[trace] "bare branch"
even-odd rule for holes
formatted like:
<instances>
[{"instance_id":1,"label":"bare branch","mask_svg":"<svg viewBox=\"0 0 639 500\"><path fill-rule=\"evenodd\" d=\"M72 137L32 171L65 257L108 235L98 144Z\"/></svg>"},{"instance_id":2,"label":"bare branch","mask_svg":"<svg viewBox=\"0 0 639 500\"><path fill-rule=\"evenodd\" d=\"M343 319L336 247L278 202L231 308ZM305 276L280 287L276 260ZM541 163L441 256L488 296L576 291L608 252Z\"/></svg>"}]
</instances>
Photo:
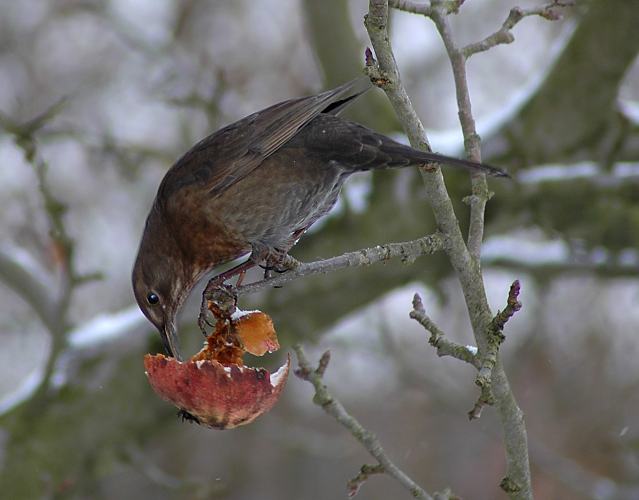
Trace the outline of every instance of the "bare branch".
<instances>
[{"instance_id":1,"label":"bare branch","mask_svg":"<svg viewBox=\"0 0 639 500\"><path fill-rule=\"evenodd\" d=\"M40 317L51 335L52 345L41 382L31 399L34 412L38 401L45 393L59 356L67 345L68 335L71 326L68 317L69 306L74 289L81 284L100 277L98 273L83 275L77 273L73 257L74 243L65 226L64 216L67 208L53 193L49 185L47 177L49 165L39 153L35 134L57 115L64 105L65 100L60 100L35 118L24 123L20 123L0 113L0 126L13 135L16 145L21 148L27 161L32 167L35 173L42 202L49 224L49 236L55 261L61 272L61 281L55 289L37 290L38 279L13 264L6 258L2 259L4 270L0 275L9 281L14 280L14 289L24 297ZM15 282L16 276L23 278L25 282L19 287Z\"/></svg>"},{"instance_id":2,"label":"bare branch","mask_svg":"<svg viewBox=\"0 0 639 500\"><path fill-rule=\"evenodd\" d=\"M378 59L377 63L371 57L367 64L367 71L372 80L385 91L413 147L420 149L430 149L423 125L416 113L400 80L398 67L394 58L387 31L388 19L388 5L386 0L370 0L368 13L365 19L365 24ZM424 182L427 198L433 210L439 230L448 238L445 250L460 278L467 302L475 302L478 298L480 303L468 304L471 310L479 310L487 308L487 302L480 297L483 293L482 282L478 280L465 244L440 170L433 171L420 169ZM482 321L487 325L492 317L487 310ZM480 294L465 293L476 289ZM384 79L380 82L376 80L377 76Z\"/></svg>"},{"instance_id":3,"label":"bare branch","mask_svg":"<svg viewBox=\"0 0 639 500\"><path fill-rule=\"evenodd\" d=\"M429 344L436 348L439 357L450 356L473 365L478 369L480 368L480 362L476 354L476 350L449 340L445 338L444 332L440 329L426 313L422 300L419 294L415 294L413 300L413 310L409 313L410 318L414 319L420 323L425 329L431 333L429 340Z\"/></svg>"},{"instance_id":4,"label":"bare branch","mask_svg":"<svg viewBox=\"0 0 639 500\"><path fill-rule=\"evenodd\" d=\"M509 291L506 308L501 312L498 311L493 321L493 326L496 331L503 331L506 322L517 312L521 309L522 305L518 299L521 288L519 280L515 280L512 284Z\"/></svg>"},{"instance_id":5,"label":"bare branch","mask_svg":"<svg viewBox=\"0 0 639 500\"><path fill-rule=\"evenodd\" d=\"M430 2L424 3L420 3L413 0L389 0L389 6L395 9L411 13L427 16L429 16L431 9Z\"/></svg>"},{"instance_id":6,"label":"bare branch","mask_svg":"<svg viewBox=\"0 0 639 500\"><path fill-rule=\"evenodd\" d=\"M323 260L307 263L297 262L296 266L285 273L256 282L238 287L236 291L238 295L256 292L268 287L278 286L301 277L330 272L349 267L367 266L397 258L401 258L402 262L411 263L420 256L432 254L444 248L444 238L439 232L414 240L406 242L390 243L346 253L342 255Z\"/></svg>"},{"instance_id":7,"label":"bare branch","mask_svg":"<svg viewBox=\"0 0 639 500\"><path fill-rule=\"evenodd\" d=\"M379 464L374 465L364 464L360 469L360 471L357 476L348 481L347 486L347 491L350 498L356 496L362 486L370 476L377 474L382 474L386 472L383 466Z\"/></svg>"},{"instance_id":8,"label":"bare branch","mask_svg":"<svg viewBox=\"0 0 639 500\"><path fill-rule=\"evenodd\" d=\"M413 0L389 0L389 6L395 9L407 12L426 16L430 16L431 12L431 2L424 3L420 3ZM459 9L465 0L435 0L435 1L445 9L447 13L458 13Z\"/></svg>"},{"instance_id":9,"label":"bare branch","mask_svg":"<svg viewBox=\"0 0 639 500\"><path fill-rule=\"evenodd\" d=\"M574 1L569 1L555 0L543 6L526 9L519 7L512 8L507 18L502 25L501 28L481 41L469 44L462 48L462 53L466 59L475 54L481 52L486 51L495 46L501 44L508 44L514 42L514 36L511 31L523 18L530 16L539 16L549 20L557 20L561 19L561 15L558 9L574 5Z\"/></svg>"},{"instance_id":10,"label":"bare branch","mask_svg":"<svg viewBox=\"0 0 639 500\"><path fill-rule=\"evenodd\" d=\"M327 350L322 357L318 369L313 369L302 347L298 344L293 346L297 356L299 368L295 370L295 374L300 378L309 382L315 387L313 402L334 418L353 435L378 462L380 468L389 475L394 478L408 490L415 499L433 500L433 498L390 460L376 436L361 425L353 416L349 414L340 402L333 396L329 392L323 381L322 376L329 362L330 354ZM376 473L382 472L377 467ZM349 492L351 485L349 481Z\"/></svg>"},{"instance_id":11,"label":"bare branch","mask_svg":"<svg viewBox=\"0 0 639 500\"><path fill-rule=\"evenodd\" d=\"M467 79L465 58L456 45L446 10L438 5L432 9L431 18L435 24L442 39L451 63L455 85L456 96L459 112L459 118L464 138L465 149L469 158L475 161L481 162L480 139L477 133L473 116ZM467 246L470 254L478 263L481 253L481 247L484 231L484 215L486 203L490 197L485 175L480 173L471 175L472 195L466 198L471 208Z\"/></svg>"},{"instance_id":12,"label":"bare branch","mask_svg":"<svg viewBox=\"0 0 639 500\"><path fill-rule=\"evenodd\" d=\"M22 123L17 122L0 112L0 126L8 133L14 136L18 140L21 138L30 138L48 123L63 109L67 102L66 98L61 98L43 112L26 122Z\"/></svg>"},{"instance_id":13,"label":"bare branch","mask_svg":"<svg viewBox=\"0 0 639 500\"><path fill-rule=\"evenodd\" d=\"M51 283L44 269L34 269L35 262L24 261L31 258L26 256L20 257L19 253L25 253L20 249L6 248L2 247L0 251L0 280L24 300L38 316L44 325L48 325L55 320L57 305L51 293Z\"/></svg>"},{"instance_id":14,"label":"bare branch","mask_svg":"<svg viewBox=\"0 0 639 500\"><path fill-rule=\"evenodd\" d=\"M399 71L390 44L387 31L388 17L388 5L386 0L371 0L368 15L366 13L364 22L377 56L378 62L373 58L369 48L366 54L366 72L373 83L383 89L401 121L402 126L414 148L431 151L424 127L415 110L401 81Z\"/></svg>"},{"instance_id":15,"label":"bare branch","mask_svg":"<svg viewBox=\"0 0 639 500\"><path fill-rule=\"evenodd\" d=\"M429 343L436 348L438 356L450 356L473 365L479 371L475 382L480 388L480 396L468 415L471 420L479 418L484 406L494 404L495 400L491 390L493 369L497 363L499 348L504 339L502 332L505 323L522 307L518 299L520 288L519 282L515 281L511 286L506 307L503 312L498 312L493 320L491 333L489 339L488 348L480 359L476 352L472 348L447 340L444 333L426 313L420 296L416 293L413 299L413 309L410 313L410 317L418 321L425 329L431 333Z\"/></svg>"},{"instance_id":16,"label":"bare branch","mask_svg":"<svg viewBox=\"0 0 639 500\"><path fill-rule=\"evenodd\" d=\"M465 243L440 171L429 173L421 169L426 193L437 222L438 228L446 237L445 250L460 281L481 359L488 346L492 317L486 296L479 260L481 240L483 235L483 216L485 204L489 196L484 175L472 177L471 219L468 248ZM417 148L428 146L421 124L399 80L399 72L391 48L387 29L388 23L388 3L384 0L369 0L369 12L365 23L379 62L378 66L367 63L369 74L375 82L375 76L383 77L380 85L387 94L413 146ZM532 499L526 432L522 413L516 402L501 364L497 358L492 375L492 389L504 432L508 477L516 487L510 495L512 499ZM442 2L431 2L431 17L437 25L452 62L461 122L468 154L473 160L479 160L479 138L476 133L471 111L465 72L465 57L455 45Z\"/></svg>"},{"instance_id":17,"label":"bare branch","mask_svg":"<svg viewBox=\"0 0 639 500\"><path fill-rule=\"evenodd\" d=\"M483 406L494 404L495 400L491 390L493 381L492 378L493 371L497 363L500 345L506 339L502 332L506 322L518 311L521 309L522 305L518 300L520 289L520 284L518 280L515 280L510 288L507 301L507 305L503 312L498 311L493 320L488 335L488 345L482 357L481 365L475 383L480 387L481 393L474 407L469 413L469 419L475 419L480 417Z\"/></svg>"}]
</instances>

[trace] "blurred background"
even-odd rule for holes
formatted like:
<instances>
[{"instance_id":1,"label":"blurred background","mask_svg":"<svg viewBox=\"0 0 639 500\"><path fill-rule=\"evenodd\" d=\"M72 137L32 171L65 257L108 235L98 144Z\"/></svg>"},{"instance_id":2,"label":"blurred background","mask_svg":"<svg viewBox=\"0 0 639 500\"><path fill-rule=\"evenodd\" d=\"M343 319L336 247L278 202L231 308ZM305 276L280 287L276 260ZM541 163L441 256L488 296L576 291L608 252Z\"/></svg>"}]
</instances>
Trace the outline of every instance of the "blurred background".
<instances>
[{"instance_id":1,"label":"blurred background","mask_svg":"<svg viewBox=\"0 0 639 500\"><path fill-rule=\"evenodd\" d=\"M0 0L0 490L3 498L306 499L344 498L347 483L370 458L348 433L311 402L313 388L291 375L282 399L271 412L245 428L217 432L178 420L175 409L154 395L144 375L142 355L161 350L158 337L136 308L130 286L130 272L148 209L163 174L185 150L215 129L278 101L319 91L360 75L368 39L362 24L366 0L275 0L253 1L157 0ZM523 310L508 323L502 353L513 390L526 416L536 498L639 499L639 84L639 2L589 0L567 10L561 22L527 17L514 30L515 42L473 57L469 64L469 82L485 160L510 169L515 181L491 180L483 270L492 309L504 308L510 282L521 280ZM330 389L364 425L378 435L391 458L429 492L450 488L464 499L506 498L497 487L506 470L497 415L488 407L479 421L469 422L466 414L478 396L471 367L436 355L424 330L408 318L413 293L421 292L428 313L452 339L470 345L473 340L460 289L444 256L436 254L409 265L396 262L308 279L241 299L241 307L258 307L273 316L283 350L252 363L278 366L294 342L302 342L314 361L328 348L333 356L326 377ZM333 213L313 229L291 253L301 260L311 260L385 242L410 240L435 229L417 171L404 170L352 177ZM416 15L394 12L391 25L392 41L405 84L427 128L434 151L463 156L450 66L432 23ZM469 1L451 20L460 44L478 41L499 28L512 7L540 5L538 1ZM375 90L352 107L349 117L406 141L381 91ZM358 494L364 499L408 498L408 494L389 477L375 476ZM187 352L194 353L202 342L196 326L198 289L182 314L181 333ZM452 170L445 175L462 225L466 226L469 176Z\"/></svg>"}]
</instances>

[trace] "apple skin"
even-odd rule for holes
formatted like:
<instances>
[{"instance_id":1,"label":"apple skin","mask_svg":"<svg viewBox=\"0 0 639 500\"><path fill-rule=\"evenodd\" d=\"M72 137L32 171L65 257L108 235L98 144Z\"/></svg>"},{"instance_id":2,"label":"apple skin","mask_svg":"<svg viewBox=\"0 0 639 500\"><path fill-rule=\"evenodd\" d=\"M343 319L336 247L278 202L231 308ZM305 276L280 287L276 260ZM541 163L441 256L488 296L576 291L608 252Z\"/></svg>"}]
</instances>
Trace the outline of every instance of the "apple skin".
<instances>
[{"instance_id":1,"label":"apple skin","mask_svg":"<svg viewBox=\"0 0 639 500\"><path fill-rule=\"evenodd\" d=\"M290 355L285 364L276 372L271 374L265 369L230 364L224 365L214 360L203 359L181 362L176 359L159 354L155 355L147 354L144 359L145 372L154 391L163 399L173 404L193 417L201 424L217 429L229 429L249 423L272 408L279 398L286 382L290 366Z\"/></svg>"}]
</instances>

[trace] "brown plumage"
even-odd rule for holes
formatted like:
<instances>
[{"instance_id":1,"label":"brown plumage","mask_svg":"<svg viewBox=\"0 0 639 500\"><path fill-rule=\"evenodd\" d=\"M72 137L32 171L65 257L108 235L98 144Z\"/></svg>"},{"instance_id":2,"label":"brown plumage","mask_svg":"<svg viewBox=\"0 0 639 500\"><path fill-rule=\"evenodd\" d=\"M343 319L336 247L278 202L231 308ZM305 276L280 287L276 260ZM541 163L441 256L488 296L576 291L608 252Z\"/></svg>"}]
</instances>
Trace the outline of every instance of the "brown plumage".
<instances>
[{"instance_id":1,"label":"brown plumage","mask_svg":"<svg viewBox=\"0 0 639 500\"><path fill-rule=\"evenodd\" d=\"M200 278L215 267L251 252L246 268L261 262L277 265L307 228L333 207L345 178L358 171L439 163L457 166L495 176L507 176L504 171L490 166L413 149L358 124L338 117L339 111L372 86L367 79L360 78L329 91L276 104L225 127L199 142L169 170L161 183L146 223L132 277L135 296L142 311L160 332L165 347L170 354L179 357L175 318L183 302Z\"/></svg>"}]
</instances>

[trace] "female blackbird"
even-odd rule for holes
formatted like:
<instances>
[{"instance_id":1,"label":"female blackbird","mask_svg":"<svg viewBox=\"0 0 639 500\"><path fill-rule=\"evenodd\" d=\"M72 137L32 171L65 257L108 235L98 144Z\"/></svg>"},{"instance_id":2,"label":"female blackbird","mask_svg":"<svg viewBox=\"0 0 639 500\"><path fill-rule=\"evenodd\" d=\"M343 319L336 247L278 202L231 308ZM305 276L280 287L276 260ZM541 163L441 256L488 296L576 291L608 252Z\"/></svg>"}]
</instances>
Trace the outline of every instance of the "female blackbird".
<instances>
[{"instance_id":1,"label":"female blackbird","mask_svg":"<svg viewBox=\"0 0 639 500\"><path fill-rule=\"evenodd\" d=\"M221 129L199 142L170 168L161 183L146 222L132 276L134 293L141 310L159 331L165 348L170 355L180 358L175 318L184 301L197 282L213 268L251 252L247 262L222 275L222 280L262 262L269 266L285 267L289 251L303 232L335 205L342 183L353 173L372 169L393 168L439 163L457 166L495 176L507 176L503 170L474 162L417 150L392 140L356 123L340 118L338 112L371 87L367 78L360 78L320 94L285 101L253 114Z\"/></svg>"}]
</instances>

